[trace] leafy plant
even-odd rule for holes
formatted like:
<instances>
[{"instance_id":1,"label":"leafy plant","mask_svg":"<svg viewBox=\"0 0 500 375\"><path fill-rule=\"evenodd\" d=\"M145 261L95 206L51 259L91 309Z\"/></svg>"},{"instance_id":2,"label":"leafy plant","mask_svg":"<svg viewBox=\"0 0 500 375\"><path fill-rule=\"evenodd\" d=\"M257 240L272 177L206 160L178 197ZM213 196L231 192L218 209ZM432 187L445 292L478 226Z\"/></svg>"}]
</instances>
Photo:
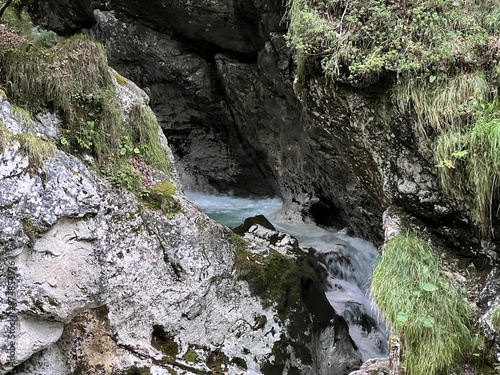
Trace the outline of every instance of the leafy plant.
<instances>
[{"instance_id":1,"label":"leafy plant","mask_svg":"<svg viewBox=\"0 0 500 375\"><path fill-rule=\"evenodd\" d=\"M375 269L372 279L371 290L374 298L385 318L394 328L404 343L403 363L405 370L409 375L432 375L442 373L450 373L472 349L473 342L470 330L470 314L466 303L458 291L441 274L439 261L433 254L429 245L415 234L408 232L397 235L385 245L383 256Z\"/></svg>"}]
</instances>

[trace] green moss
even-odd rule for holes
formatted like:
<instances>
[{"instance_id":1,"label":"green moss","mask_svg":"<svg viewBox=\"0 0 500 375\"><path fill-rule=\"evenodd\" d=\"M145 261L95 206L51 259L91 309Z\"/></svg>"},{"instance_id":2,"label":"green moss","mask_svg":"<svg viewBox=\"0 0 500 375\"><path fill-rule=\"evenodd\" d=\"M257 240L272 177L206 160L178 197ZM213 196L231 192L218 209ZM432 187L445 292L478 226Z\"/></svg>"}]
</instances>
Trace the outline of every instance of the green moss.
<instances>
[{"instance_id":1,"label":"green moss","mask_svg":"<svg viewBox=\"0 0 500 375\"><path fill-rule=\"evenodd\" d=\"M27 133L17 133L19 134L12 135L12 139L18 141L20 144L20 150L24 155L28 157L29 163L29 167L33 170L37 170L42 167L44 160L49 158L55 156L57 149L55 145L51 142L47 140L41 138L33 134Z\"/></svg>"},{"instance_id":2,"label":"green moss","mask_svg":"<svg viewBox=\"0 0 500 375\"><path fill-rule=\"evenodd\" d=\"M196 362L198 358L198 354L191 348L189 348L183 356L183 359L188 362Z\"/></svg>"},{"instance_id":3,"label":"green moss","mask_svg":"<svg viewBox=\"0 0 500 375\"><path fill-rule=\"evenodd\" d=\"M112 70L113 75L117 81L118 84L122 86L127 86L127 80L121 75L116 71L114 70Z\"/></svg>"},{"instance_id":4,"label":"green moss","mask_svg":"<svg viewBox=\"0 0 500 375\"><path fill-rule=\"evenodd\" d=\"M371 289L373 296L384 316L395 329L404 344L403 365L409 375L431 375L450 372L460 364L464 357L472 352L473 341L470 330L470 315L467 304L459 292L450 285L440 272L440 264L428 244L413 233L404 233L396 236L385 245L384 253L373 274Z\"/></svg>"},{"instance_id":5,"label":"green moss","mask_svg":"<svg viewBox=\"0 0 500 375\"><path fill-rule=\"evenodd\" d=\"M229 358L223 353L217 350L209 353L206 364L211 370L211 371L215 371L215 373L222 373L227 363L229 362ZM224 364L224 368L223 367Z\"/></svg>"},{"instance_id":6,"label":"green moss","mask_svg":"<svg viewBox=\"0 0 500 375\"><path fill-rule=\"evenodd\" d=\"M165 180L153 186L151 189L141 191L138 195L142 200L146 202L149 208L157 210L161 210L166 213L172 215L180 211L182 207L180 203L173 196L175 193L175 186L170 182Z\"/></svg>"}]
</instances>

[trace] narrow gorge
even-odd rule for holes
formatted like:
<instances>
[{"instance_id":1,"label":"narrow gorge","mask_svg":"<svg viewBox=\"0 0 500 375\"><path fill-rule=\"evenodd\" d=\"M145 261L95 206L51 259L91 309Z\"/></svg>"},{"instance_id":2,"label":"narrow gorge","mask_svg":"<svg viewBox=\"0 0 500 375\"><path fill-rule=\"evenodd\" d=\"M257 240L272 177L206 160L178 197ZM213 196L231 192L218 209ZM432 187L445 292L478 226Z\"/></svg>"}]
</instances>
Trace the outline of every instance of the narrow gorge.
<instances>
[{"instance_id":1,"label":"narrow gorge","mask_svg":"<svg viewBox=\"0 0 500 375\"><path fill-rule=\"evenodd\" d=\"M403 2L384 0L146 0L25 0L9 2L0 25L0 374L129 374L230 374L393 375L495 374L500 364L500 292L498 258L499 157L500 7L494 0L412 0Z\"/></svg>"}]
</instances>

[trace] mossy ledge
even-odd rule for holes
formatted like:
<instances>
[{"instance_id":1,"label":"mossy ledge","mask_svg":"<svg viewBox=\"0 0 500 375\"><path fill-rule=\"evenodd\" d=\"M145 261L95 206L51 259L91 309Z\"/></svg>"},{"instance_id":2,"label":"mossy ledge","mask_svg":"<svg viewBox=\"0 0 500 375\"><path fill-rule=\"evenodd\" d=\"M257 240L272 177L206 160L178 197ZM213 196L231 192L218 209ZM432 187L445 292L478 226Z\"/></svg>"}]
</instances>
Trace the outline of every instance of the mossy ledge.
<instances>
[{"instance_id":1,"label":"mossy ledge","mask_svg":"<svg viewBox=\"0 0 500 375\"><path fill-rule=\"evenodd\" d=\"M403 353L402 362L406 373L410 375L434 375L453 372L474 350L474 340L470 330L471 316L467 304L463 297L447 280L441 273L439 261L426 241L411 232L405 232L397 235L385 244L382 258L377 265L372 278L371 290L374 298L386 320L392 325L403 343Z\"/></svg>"},{"instance_id":2,"label":"mossy ledge","mask_svg":"<svg viewBox=\"0 0 500 375\"><path fill-rule=\"evenodd\" d=\"M249 251L246 240L236 233L230 233L229 239L235 246L235 256L234 260L238 278L247 282L252 293L261 299L264 306L269 307L274 306L278 317L284 325L286 320L288 336L282 335L280 340L276 342L273 348L274 361L264 363L260 370L265 374L281 374L286 360L289 356L289 347L293 348L296 357L305 365L311 365L314 360L311 350L311 334L323 332L333 322L340 325L339 318L345 324L342 318L338 317L326 298L323 285L316 274L313 268L316 261L312 255L304 253L297 247L292 250L294 256L288 257L272 249L266 256ZM263 322L256 321L254 329L261 329Z\"/></svg>"},{"instance_id":3,"label":"mossy ledge","mask_svg":"<svg viewBox=\"0 0 500 375\"><path fill-rule=\"evenodd\" d=\"M67 152L77 155L85 154L93 156L97 164L95 169L101 172L115 185L137 191L140 186L139 172L132 167L129 159L136 157L143 159L150 167L168 174L170 167L168 159L160 143L158 123L150 108L140 101L134 103L129 113L124 114L116 89L113 76L108 66L105 50L100 43L85 35L76 35L50 43L37 43L34 35L27 33L21 34L10 28L7 40L0 40L1 87L5 87L10 100L18 106L27 109L22 114L24 118L29 119L31 114L47 109L61 115L63 121L58 145Z\"/></svg>"}]
</instances>

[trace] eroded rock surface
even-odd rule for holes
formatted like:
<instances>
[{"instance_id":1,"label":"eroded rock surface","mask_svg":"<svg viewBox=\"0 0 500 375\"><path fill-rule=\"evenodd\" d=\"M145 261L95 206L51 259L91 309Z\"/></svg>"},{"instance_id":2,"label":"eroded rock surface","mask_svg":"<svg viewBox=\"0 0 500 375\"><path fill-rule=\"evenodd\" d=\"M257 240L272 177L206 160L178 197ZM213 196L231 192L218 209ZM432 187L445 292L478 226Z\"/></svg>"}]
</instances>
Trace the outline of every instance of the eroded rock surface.
<instances>
[{"instance_id":1,"label":"eroded rock surface","mask_svg":"<svg viewBox=\"0 0 500 375\"><path fill-rule=\"evenodd\" d=\"M1 338L0 373L26 374L117 374L144 369L161 375L173 370L189 373L209 373L216 370L230 373L265 374L284 373L319 374L346 374L360 365L359 353L350 339L345 321L328 304L318 280L311 273L292 281L300 288L284 300L292 304L282 309L280 303L261 297L240 274L244 273L244 265L235 266L235 257L242 251L248 251L246 242L227 228L212 221L185 198L174 168L169 176L156 174L154 178L167 179L176 186L176 193L170 198L178 201L181 211L172 214L150 208L132 192L115 188L104 178L91 172L81 160L60 151L36 168L22 152L18 141L7 141L0 155L0 198L1 266L1 330L12 333ZM296 248L296 241L282 237L275 241L273 234L265 231L252 231L261 237L261 246L271 246L262 241L272 241L272 250ZM127 82L127 86L117 87L125 111L132 95L137 100L144 100L144 93ZM280 259L285 268L301 276L302 264L296 264L298 254ZM16 126L6 104L2 104L2 122ZM38 128L53 131L52 126Z\"/></svg>"}]
</instances>

